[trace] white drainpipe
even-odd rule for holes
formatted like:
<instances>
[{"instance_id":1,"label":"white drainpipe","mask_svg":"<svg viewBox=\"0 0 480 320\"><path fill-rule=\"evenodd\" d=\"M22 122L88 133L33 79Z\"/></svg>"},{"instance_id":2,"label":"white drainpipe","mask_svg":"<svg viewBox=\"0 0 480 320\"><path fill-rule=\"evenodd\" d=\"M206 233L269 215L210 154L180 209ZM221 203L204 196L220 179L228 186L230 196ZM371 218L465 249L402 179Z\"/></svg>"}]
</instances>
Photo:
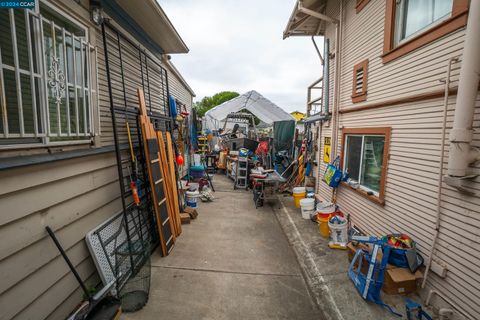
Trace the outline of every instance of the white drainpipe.
<instances>
[{"instance_id":1,"label":"white drainpipe","mask_svg":"<svg viewBox=\"0 0 480 320\"><path fill-rule=\"evenodd\" d=\"M473 138L473 119L480 75L480 0L471 0L465 38L460 75L457 98L455 109L453 127L449 136L450 144L448 166L448 177L444 180L447 184L458 187L462 185L459 178L466 178L468 175L467 170L470 164L476 161L480 160L480 150L471 147L471 143Z\"/></svg>"}]
</instances>

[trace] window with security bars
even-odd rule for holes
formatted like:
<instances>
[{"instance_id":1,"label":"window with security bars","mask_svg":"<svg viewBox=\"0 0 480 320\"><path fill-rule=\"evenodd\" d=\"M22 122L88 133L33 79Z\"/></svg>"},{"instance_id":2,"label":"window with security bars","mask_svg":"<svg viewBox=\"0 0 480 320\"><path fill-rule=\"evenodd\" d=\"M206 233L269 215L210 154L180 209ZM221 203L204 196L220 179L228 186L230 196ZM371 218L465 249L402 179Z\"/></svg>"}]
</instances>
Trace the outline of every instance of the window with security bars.
<instances>
[{"instance_id":1,"label":"window with security bars","mask_svg":"<svg viewBox=\"0 0 480 320\"><path fill-rule=\"evenodd\" d=\"M354 66L353 71L352 99L353 103L365 101L367 97L367 90L368 68L368 60L364 60Z\"/></svg>"},{"instance_id":2,"label":"window with security bars","mask_svg":"<svg viewBox=\"0 0 480 320\"><path fill-rule=\"evenodd\" d=\"M97 81L97 58L96 49L88 43L87 29L76 22L71 18L43 4L35 10L24 10L18 9L0 10L0 99L1 107L0 136L0 148L7 148L35 144L40 145L90 142L95 132L93 117L93 112L98 100L96 85Z\"/></svg>"}]
</instances>

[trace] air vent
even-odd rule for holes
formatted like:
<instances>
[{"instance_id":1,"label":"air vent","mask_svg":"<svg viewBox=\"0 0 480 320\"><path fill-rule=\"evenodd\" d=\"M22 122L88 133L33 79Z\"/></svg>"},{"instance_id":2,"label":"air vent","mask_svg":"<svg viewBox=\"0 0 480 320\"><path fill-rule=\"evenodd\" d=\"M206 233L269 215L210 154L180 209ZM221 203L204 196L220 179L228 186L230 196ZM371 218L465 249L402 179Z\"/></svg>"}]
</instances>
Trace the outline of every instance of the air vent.
<instances>
[{"instance_id":1,"label":"air vent","mask_svg":"<svg viewBox=\"0 0 480 320\"><path fill-rule=\"evenodd\" d=\"M367 98L367 90L368 68L368 60L364 60L354 66L353 74L352 95L352 102L355 103L365 101Z\"/></svg>"}]
</instances>

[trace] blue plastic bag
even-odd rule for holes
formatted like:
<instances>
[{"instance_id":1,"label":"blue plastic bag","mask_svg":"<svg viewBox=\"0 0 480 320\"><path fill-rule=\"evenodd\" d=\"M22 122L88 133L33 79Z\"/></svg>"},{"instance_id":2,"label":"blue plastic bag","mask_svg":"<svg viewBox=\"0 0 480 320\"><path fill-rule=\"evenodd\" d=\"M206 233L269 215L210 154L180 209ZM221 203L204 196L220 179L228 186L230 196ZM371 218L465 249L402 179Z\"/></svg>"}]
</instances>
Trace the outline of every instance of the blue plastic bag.
<instances>
[{"instance_id":1,"label":"blue plastic bag","mask_svg":"<svg viewBox=\"0 0 480 320\"><path fill-rule=\"evenodd\" d=\"M343 172L339 169L338 165L339 161L339 157L337 157L332 163L328 165L326 169L323 177L323 181L327 183L327 185L328 185L333 188L337 188L341 181L343 176Z\"/></svg>"}]
</instances>

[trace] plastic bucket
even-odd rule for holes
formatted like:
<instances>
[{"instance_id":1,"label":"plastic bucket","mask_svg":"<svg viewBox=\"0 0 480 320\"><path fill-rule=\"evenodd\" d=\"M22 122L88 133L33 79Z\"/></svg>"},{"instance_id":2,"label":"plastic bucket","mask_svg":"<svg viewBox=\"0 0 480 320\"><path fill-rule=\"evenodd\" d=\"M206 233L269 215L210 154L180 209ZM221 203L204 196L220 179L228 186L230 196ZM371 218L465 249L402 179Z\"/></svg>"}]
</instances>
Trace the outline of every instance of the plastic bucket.
<instances>
[{"instance_id":1,"label":"plastic bucket","mask_svg":"<svg viewBox=\"0 0 480 320\"><path fill-rule=\"evenodd\" d=\"M300 200L305 198L306 192L306 191L305 187L296 187L294 188L293 189L293 194L295 205L296 208L300 208Z\"/></svg>"},{"instance_id":2,"label":"plastic bucket","mask_svg":"<svg viewBox=\"0 0 480 320\"><path fill-rule=\"evenodd\" d=\"M330 218L328 222L328 226L330 230L330 235L333 243L342 245L346 245L348 242L348 226L347 221L346 219L339 216L332 216L334 217Z\"/></svg>"},{"instance_id":3,"label":"plastic bucket","mask_svg":"<svg viewBox=\"0 0 480 320\"><path fill-rule=\"evenodd\" d=\"M316 209L317 213L324 214L329 214L334 213L336 208L335 204L323 202L317 204Z\"/></svg>"},{"instance_id":4,"label":"plastic bucket","mask_svg":"<svg viewBox=\"0 0 480 320\"><path fill-rule=\"evenodd\" d=\"M198 191L186 191L186 198L185 196L186 205L191 208L197 208L197 201L200 195Z\"/></svg>"},{"instance_id":5,"label":"plastic bucket","mask_svg":"<svg viewBox=\"0 0 480 320\"><path fill-rule=\"evenodd\" d=\"M300 199L300 203L302 215L303 219L310 219L311 217L315 212L315 199L307 198L303 198L305 199Z\"/></svg>"},{"instance_id":6,"label":"plastic bucket","mask_svg":"<svg viewBox=\"0 0 480 320\"><path fill-rule=\"evenodd\" d=\"M328 223L330 216L330 214L317 214L317 220L319 223L319 232L322 237L327 238L330 236L330 232L329 228Z\"/></svg>"}]
</instances>

